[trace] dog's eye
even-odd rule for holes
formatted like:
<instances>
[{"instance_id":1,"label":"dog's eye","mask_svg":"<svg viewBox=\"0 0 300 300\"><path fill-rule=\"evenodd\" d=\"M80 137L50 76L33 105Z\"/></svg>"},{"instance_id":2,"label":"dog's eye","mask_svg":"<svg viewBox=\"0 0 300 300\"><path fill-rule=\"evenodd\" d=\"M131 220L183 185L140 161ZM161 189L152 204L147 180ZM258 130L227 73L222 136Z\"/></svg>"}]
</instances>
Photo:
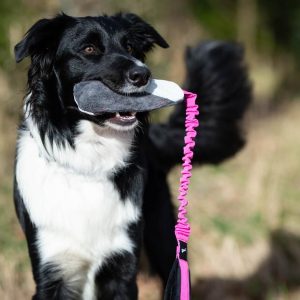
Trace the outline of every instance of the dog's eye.
<instances>
[{"instance_id":1,"label":"dog's eye","mask_svg":"<svg viewBox=\"0 0 300 300\"><path fill-rule=\"evenodd\" d=\"M95 54L96 54L97 50L95 46L91 45L88 46L84 48L84 53L88 55Z\"/></svg>"},{"instance_id":2,"label":"dog's eye","mask_svg":"<svg viewBox=\"0 0 300 300\"><path fill-rule=\"evenodd\" d=\"M130 54L134 53L133 52L133 48L131 44L127 43L126 48L127 52Z\"/></svg>"}]
</instances>

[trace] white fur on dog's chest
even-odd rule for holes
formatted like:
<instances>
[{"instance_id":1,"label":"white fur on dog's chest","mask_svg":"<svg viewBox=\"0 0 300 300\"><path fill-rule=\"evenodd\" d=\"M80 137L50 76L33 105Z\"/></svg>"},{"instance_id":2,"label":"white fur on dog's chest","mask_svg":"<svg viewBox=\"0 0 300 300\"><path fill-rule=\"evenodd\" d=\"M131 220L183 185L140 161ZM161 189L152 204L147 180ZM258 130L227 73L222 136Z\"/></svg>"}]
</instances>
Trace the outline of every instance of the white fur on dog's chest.
<instances>
[{"instance_id":1,"label":"white fur on dog's chest","mask_svg":"<svg viewBox=\"0 0 300 300\"><path fill-rule=\"evenodd\" d=\"M131 202L127 200L123 202L119 197L119 195L112 183L108 180L98 181L93 180L74 174L65 174L64 170L59 169L55 166L47 166L42 164L38 167L35 165L34 171L28 179L35 185L31 189L27 181L26 186L20 184L24 199L25 205L29 212L31 219L39 229L39 237L41 256L46 260L50 259L61 252L79 256L90 261L97 260L100 265L102 257L107 256L110 252L124 250L131 251L132 247L131 243L126 233L126 226L132 222L137 220L138 214L137 208L133 206Z\"/></svg>"},{"instance_id":2,"label":"white fur on dog's chest","mask_svg":"<svg viewBox=\"0 0 300 300\"><path fill-rule=\"evenodd\" d=\"M103 259L114 252L127 251L132 252L133 246L127 234L127 227L133 222L137 221L141 210L128 199L123 200L113 183L108 178L108 174L105 170L101 172L101 165L97 168L97 160L94 163L94 175L85 174L84 167L81 174L73 169L80 165L79 161L73 168L69 160L72 154L64 153L70 157L64 158L66 167L48 160L42 155L36 142L29 132L25 132L20 138L18 148L18 156L16 170L16 175L18 186L31 220L38 227L38 242L42 261L47 262L60 258L76 257L85 261L93 267L101 265ZM98 150L96 144L92 143L90 153L80 153L80 146L77 155L90 155L92 160L97 158L97 154L103 155L105 145L99 141ZM114 155L113 148L107 148L107 164L112 164L108 155ZM124 160L125 153L115 154L116 162ZM99 157L100 164L104 162L103 157ZM83 148L88 150L88 143Z\"/></svg>"}]
</instances>

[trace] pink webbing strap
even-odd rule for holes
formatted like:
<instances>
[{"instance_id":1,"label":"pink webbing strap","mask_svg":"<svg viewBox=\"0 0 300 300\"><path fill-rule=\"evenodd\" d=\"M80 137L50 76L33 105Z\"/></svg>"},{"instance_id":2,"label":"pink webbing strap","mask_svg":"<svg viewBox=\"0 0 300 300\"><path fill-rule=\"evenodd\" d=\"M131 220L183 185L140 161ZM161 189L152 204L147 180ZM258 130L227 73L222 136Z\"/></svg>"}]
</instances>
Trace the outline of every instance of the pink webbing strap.
<instances>
[{"instance_id":1,"label":"pink webbing strap","mask_svg":"<svg viewBox=\"0 0 300 300\"><path fill-rule=\"evenodd\" d=\"M195 139L197 133L195 129L198 125L198 121L196 117L199 114L196 102L197 95L190 92L184 91L186 103L185 137L183 142L185 142L182 168L180 182L179 194L178 199L180 203L178 210L178 219L175 228L175 233L177 241L177 258L179 261L181 279L180 288L180 300L190 300L190 278L187 257L187 244L190 234L190 226L188 222L186 206L188 205L188 201L186 197L190 181L192 167L193 149L195 145L194 139Z\"/></svg>"}]
</instances>

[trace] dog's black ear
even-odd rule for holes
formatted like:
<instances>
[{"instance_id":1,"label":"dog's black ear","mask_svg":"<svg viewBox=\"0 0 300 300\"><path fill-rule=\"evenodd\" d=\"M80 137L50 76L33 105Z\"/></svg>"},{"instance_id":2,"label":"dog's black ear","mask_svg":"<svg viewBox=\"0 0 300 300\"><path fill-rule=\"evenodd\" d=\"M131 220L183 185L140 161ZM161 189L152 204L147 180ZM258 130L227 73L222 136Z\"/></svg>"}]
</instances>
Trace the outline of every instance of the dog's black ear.
<instances>
[{"instance_id":1,"label":"dog's black ear","mask_svg":"<svg viewBox=\"0 0 300 300\"><path fill-rule=\"evenodd\" d=\"M153 48L155 44L163 48L168 48L169 46L165 40L154 28L143 20L138 16L134 14L130 13L120 13L116 15L116 16L126 22L128 27L129 33L137 39L139 44L144 52L147 52Z\"/></svg>"},{"instance_id":2,"label":"dog's black ear","mask_svg":"<svg viewBox=\"0 0 300 300\"><path fill-rule=\"evenodd\" d=\"M16 45L14 49L16 62L22 61L25 57L29 56L33 57L35 55L45 55L49 52L53 52L56 48L59 41L60 35L65 27L72 19L72 18L64 14L60 14L52 19L42 19L36 22L28 31L22 40Z\"/></svg>"}]
</instances>

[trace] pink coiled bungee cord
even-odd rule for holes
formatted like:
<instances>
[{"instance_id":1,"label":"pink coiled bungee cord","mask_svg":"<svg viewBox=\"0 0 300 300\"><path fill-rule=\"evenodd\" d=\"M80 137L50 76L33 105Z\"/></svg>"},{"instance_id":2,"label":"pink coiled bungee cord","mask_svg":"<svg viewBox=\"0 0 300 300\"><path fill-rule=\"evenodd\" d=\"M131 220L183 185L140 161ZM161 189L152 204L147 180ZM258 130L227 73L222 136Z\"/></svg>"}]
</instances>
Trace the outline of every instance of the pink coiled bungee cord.
<instances>
[{"instance_id":1,"label":"pink coiled bungee cord","mask_svg":"<svg viewBox=\"0 0 300 300\"><path fill-rule=\"evenodd\" d=\"M196 101L197 95L187 91L184 92L186 103L185 135L184 141L185 145L183 149L183 161L180 182L179 194L178 198L179 202L178 215L177 223L175 227L175 234L177 241L176 258L169 276L164 298L166 300L190 300L190 275L187 257L187 245L190 234L190 226L188 222L186 208L188 204L187 195L191 174L192 167L193 149L195 145L194 140L197 134L195 129L199 124L199 123L196 117L199 113Z\"/></svg>"}]
</instances>

